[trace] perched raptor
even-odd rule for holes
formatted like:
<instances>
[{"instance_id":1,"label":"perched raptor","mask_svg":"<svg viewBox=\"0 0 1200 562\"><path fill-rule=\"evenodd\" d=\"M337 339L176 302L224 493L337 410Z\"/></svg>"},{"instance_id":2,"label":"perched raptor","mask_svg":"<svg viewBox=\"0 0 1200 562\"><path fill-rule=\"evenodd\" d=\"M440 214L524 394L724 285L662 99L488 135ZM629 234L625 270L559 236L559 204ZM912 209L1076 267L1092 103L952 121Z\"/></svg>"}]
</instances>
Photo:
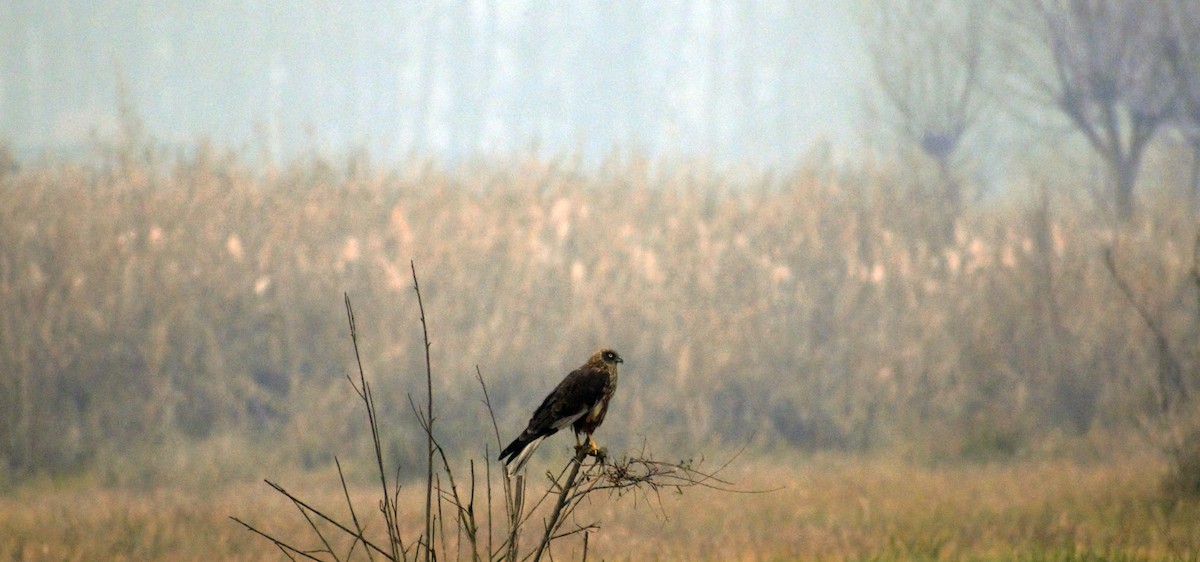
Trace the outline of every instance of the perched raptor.
<instances>
[{"instance_id":1,"label":"perched raptor","mask_svg":"<svg viewBox=\"0 0 1200 562\"><path fill-rule=\"evenodd\" d=\"M524 431L501 452L499 459L505 462L507 473L511 475L519 471L540 443L547 437L568 426L572 426L576 437L576 448L586 446L592 454L599 451L591 435L602 424L618 381L618 365L624 360L612 349L602 349L591 356L586 363L566 376L544 400L534 413ZM582 433L586 435L586 444L580 444L578 436Z\"/></svg>"}]
</instances>

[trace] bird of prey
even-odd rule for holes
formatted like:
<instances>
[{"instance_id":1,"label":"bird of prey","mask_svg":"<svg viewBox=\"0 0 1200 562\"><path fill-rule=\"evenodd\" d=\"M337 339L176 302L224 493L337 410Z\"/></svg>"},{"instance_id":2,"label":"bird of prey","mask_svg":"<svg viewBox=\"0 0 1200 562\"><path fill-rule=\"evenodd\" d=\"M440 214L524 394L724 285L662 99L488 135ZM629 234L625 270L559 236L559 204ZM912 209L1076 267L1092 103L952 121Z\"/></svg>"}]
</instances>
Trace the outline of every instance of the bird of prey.
<instances>
[{"instance_id":1,"label":"bird of prey","mask_svg":"<svg viewBox=\"0 0 1200 562\"><path fill-rule=\"evenodd\" d=\"M582 366L568 374L548 395L534 413L524 431L501 452L499 459L505 462L507 474L512 475L522 468L539 444L547 437L568 426L572 426L575 434L577 448L586 446L591 454L597 454L599 450L591 435L603 422L618 381L618 365L624 361L613 349L602 349L592 355ZM581 433L586 435L586 443L581 445L578 437Z\"/></svg>"}]
</instances>

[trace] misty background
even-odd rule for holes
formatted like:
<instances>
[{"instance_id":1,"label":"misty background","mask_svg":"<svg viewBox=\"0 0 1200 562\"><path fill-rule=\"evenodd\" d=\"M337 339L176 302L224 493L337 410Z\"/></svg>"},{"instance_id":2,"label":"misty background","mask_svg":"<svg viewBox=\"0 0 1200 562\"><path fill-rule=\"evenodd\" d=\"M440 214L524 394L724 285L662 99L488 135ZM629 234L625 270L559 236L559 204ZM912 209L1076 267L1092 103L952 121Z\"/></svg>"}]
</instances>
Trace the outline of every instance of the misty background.
<instances>
[{"instance_id":1,"label":"misty background","mask_svg":"<svg viewBox=\"0 0 1200 562\"><path fill-rule=\"evenodd\" d=\"M118 98L124 94L157 141L184 146L199 138L280 160L317 150L340 152L362 149L383 162L397 162L417 153L454 161L466 156L536 151L546 155L572 154L593 162L615 151L639 150L651 155L715 157L724 162L785 164L823 140L839 146L855 144L862 107L859 95L870 72L850 2L652 2L576 3L536 1L404 2L206 2L66 1L13 2L0 2L0 134L20 155L80 153L94 135L111 136L116 133Z\"/></svg>"},{"instance_id":2,"label":"misty background","mask_svg":"<svg viewBox=\"0 0 1200 562\"><path fill-rule=\"evenodd\" d=\"M344 375L350 362L341 296L355 298L365 361L389 420L409 420L405 395L424 392L409 265L421 270L433 340L448 446L477 454L488 421L476 394L475 366L488 378L499 426L513 432L552 383L602 344L627 358L616 414L603 429L614 449L645 443L671 451L755 445L760 450L894 451L922 458L1007 459L1061 449L1062 442L1133 433L1167 452L1190 489L1200 494L1199 332L1200 7L1194 1L1046 0L865 0L858 2L686 2L648 3L464 2L323 4L56 2L0 3L0 458L16 479L45 472L95 469L111 482L147 481L185 466L194 475L255 474L261 454L288 466L319 467L364 439ZM421 432L411 423L389 435L389 454L402 460L420 457Z\"/></svg>"}]
</instances>

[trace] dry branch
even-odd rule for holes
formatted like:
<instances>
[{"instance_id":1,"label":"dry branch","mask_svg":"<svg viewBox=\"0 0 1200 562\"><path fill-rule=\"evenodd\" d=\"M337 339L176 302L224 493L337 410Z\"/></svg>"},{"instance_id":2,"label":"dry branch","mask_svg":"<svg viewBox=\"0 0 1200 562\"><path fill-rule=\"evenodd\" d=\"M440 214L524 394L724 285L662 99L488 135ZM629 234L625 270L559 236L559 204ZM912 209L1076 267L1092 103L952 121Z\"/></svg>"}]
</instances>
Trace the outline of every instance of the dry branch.
<instances>
[{"instance_id":1,"label":"dry branch","mask_svg":"<svg viewBox=\"0 0 1200 562\"><path fill-rule=\"evenodd\" d=\"M275 544L289 558L349 560L359 551L371 561L377 556L392 561L458 559L464 552L464 539L472 561L482 561L480 524L476 501L477 474L473 460L469 466L468 494L464 496L447 453L433 432L432 369L430 365L428 330L414 265L413 281L419 303L425 350L427 396L426 409L419 408L410 394L408 400L414 416L426 436L428 459L423 533L405 547L399 522L399 476L389 483L381 443L381 426L372 388L365 375L359 350L355 318L349 296L344 299L359 375L346 377L366 411L380 489L379 508L385 522L388 546L380 546L368 538L353 503L340 462L335 456L342 496L348 507L351 521L344 523L268 480L267 484L297 507L321 547L308 551L233 517L238 523ZM487 560L530 560L540 562L556 540L582 533L585 558L588 532L599 528L599 523L564 526L584 498L601 491L621 495L633 489L658 497L659 490L699 486L734 492L732 484L693 466L691 462L666 463L644 456L624 458L613 464L600 455L595 462L586 462L589 451L582 447L557 475L548 474L549 486L527 507L525 475L503 476L506 518L501 519L507 528L498 534L493 531L491 468L489 456L486 473L487 507ZM552 505L535 549L522 553L519 545L523 528L548 506ZM500 436L485 381L477 366L476 372L497 444ZM321 528L326 523L351 542L343 554L338 552L336 539ZM456 532L453 553L447 533ZM454 529L447 531L447 508ZM505 537L500 545L493 544L493 536Z\"/></svg>"},{"instance_id":2,"label":"dry branch","mask_svg":"<svg viewBox=\"0 0 1200 562\"><path fill-rule=\"evenodd\" d=\"M1191 397L1183 376L1183 367L1171 347L1165 327L1137 298L1134 290L1127 280L1121 275L1116 264L1112 247L1107 247L1104 253L1105 265L1121 293L1135 310L1154 337L1159 362L1158 375L1158 386L1160 413L1165 416L1171 413L1173 406L1187 402Z\"/></svg>"}]
</instances>

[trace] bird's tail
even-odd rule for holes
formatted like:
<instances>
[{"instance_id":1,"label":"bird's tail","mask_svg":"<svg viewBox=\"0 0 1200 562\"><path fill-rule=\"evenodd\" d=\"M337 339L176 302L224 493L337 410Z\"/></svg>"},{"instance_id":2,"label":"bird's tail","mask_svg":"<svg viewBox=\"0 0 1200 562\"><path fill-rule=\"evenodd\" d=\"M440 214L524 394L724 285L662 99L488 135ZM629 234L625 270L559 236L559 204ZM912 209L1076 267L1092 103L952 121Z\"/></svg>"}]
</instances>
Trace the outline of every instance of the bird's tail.
<instances>
[{"instance_id":1,"label":"bird's tail","mask_svg":"<svg viewBox=\"0 0 1200 562\"><path fill-rule=\"evenodd\" d=\"M546 435L534 437L522 435L517 438L504 449L498 458L505 463L506 474L510 476L520 471L543 440L547 437Z\"/></svg>"}]
</instances>

